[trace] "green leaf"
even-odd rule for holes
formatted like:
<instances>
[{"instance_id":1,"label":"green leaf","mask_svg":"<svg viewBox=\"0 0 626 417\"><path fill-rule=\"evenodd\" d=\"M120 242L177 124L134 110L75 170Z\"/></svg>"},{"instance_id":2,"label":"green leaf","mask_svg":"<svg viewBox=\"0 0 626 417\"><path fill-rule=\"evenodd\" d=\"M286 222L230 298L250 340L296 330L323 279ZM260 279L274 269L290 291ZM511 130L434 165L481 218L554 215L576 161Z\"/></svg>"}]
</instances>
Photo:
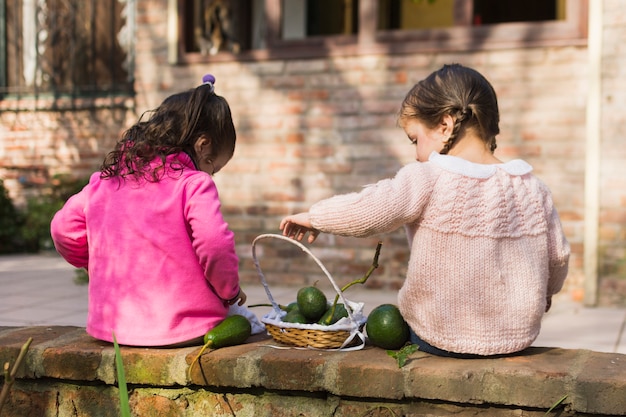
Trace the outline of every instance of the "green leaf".
<instances>
[{"instance_id":1,"label":"green leaf","mask_svg":"<svg viewBox=\"0 0 626 417\"><path fill-rule=\"evenodd\" d=\"M548 409L544 415L544 416L548 416L550 412L551 412L557 407L566 399L568 395L565 395L562 397L554 404Z\"/></svg>"},{"instance_id":2,"label":"green leaf","mask_svg":"<svg viewBox=\"0 0 626 417\"><path fill-rule=\"evenodd\" d=\"M387 354L395 359L399 368L401 368L405 365L407 360L409 356L419 350L418 345L414 344L409 344L404 346L404 347L397 351L387 350Z\"/></svg>"},{"instance_id":3,"label":"green leaf","mask_svg":"<svg viewBox=\"0 0 626 417\"><path fill-rule=\"evenodd\" d=\"M115 353L115 358L118 382L118 387L120 403L120 409L122 417L131 417L129 402L128 392L120 349L115 336L113 332L113 337Z\"/></svg>"}]
</instances>

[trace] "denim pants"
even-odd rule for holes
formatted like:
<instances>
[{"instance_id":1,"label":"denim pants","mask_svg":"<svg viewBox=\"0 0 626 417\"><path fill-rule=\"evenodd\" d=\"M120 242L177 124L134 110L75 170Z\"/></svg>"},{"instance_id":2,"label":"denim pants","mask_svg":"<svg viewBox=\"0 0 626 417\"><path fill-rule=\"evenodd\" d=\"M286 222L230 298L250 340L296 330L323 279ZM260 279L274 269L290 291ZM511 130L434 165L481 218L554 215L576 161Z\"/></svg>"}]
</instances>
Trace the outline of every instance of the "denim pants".
<instances>
[{"instance_id":1,"label":"denim pants","mask_svg":"<svg viewBox=\"0 0 626 417\"><path fill-rule=\"evenodd\" d=\"M464 359L480 359L495 358L502 357L511 356L511 354L499 355L490 355L488 356L472 354L467 354L451 352L443 350L431 345L425 341L420 338L411 328L410 331L410 341L418 346L420 351L428 353L434 355L438 356L455 358Z\"/></svg>"}]
</instances>

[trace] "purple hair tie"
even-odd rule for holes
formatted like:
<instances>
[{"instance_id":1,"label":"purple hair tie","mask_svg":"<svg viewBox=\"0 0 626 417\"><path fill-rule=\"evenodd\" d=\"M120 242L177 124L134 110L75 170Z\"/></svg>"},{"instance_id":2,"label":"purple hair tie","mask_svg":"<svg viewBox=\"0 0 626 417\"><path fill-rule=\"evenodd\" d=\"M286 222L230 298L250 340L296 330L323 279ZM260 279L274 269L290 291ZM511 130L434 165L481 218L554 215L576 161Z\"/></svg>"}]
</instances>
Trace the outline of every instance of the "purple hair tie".
<instances>
[{"instance_id":1,"label":"purple hair tie","mask_svg":"<svg viewBox=\"0 0 626 417\"><path fill-rule=\"evenodd\" d=\"M216 81L215 77L211 74L206 74L202 77L202 81L203 85L209 85L211 92L214 92L214 85Z\"/></svg>"}]
</instances>

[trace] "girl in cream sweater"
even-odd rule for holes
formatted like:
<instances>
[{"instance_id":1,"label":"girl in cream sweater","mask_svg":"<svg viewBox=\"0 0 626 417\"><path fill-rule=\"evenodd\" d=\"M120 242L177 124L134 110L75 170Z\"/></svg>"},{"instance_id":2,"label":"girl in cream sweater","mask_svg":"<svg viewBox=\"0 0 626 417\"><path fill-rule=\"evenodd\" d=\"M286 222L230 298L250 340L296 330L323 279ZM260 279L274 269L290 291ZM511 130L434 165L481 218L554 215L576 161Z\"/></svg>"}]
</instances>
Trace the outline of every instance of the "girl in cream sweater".
<instances>
[{"instance_id":1,"label":"girl in cream sweater","mask_svg":"<svg viewBox=\"0 0 626 417\"><path fill-rule=\"evenodd\" d=\"M457 64L444 66L416 84L406 96L401 106L399 122L415 149L416 162L405 165L392 179L385 179L356 193L335 196L314 204L309 211L285 217L279 226L285 235L301 241L307 235L311 244L321 232L345 236L364 237L392 231L402 226L406 228L411 253L405 282L398 295L399 309L412 330L411 340L423 351L438 355L458 357L479 357L519 352L530 346L539 334L542 315L550 308L551 296L561 290L567 274L570 250L548 187L531 173L533 167L521 160L503 162L494 155L499 127L499 114L496 94L490 83L476 70Z\"/></svg>"}]
</instances>

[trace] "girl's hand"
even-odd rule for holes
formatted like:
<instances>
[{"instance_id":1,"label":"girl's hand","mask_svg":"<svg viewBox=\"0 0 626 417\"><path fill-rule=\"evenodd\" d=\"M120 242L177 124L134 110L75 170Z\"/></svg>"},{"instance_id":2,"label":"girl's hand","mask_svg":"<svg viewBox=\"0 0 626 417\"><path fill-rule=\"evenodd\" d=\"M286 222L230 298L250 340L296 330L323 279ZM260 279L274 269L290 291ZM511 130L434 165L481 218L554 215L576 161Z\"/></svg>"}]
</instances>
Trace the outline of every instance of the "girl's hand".
<instances>
[{"instance_id":1,"label":"girl's hand","mask_svg":"<svg viewBox=\"0 0 626 417\"><path fill-rule=\"evenodd\" d=\"M247 296L244 291L240 289L238 294L232 299L227 301L227 305L232 305L238 302L239 300L238 304L239 306L244 305L247 299Z\"/></svg>"},{"instance_id":2,"label":"girl's hand","mask_svg":"<svg viewBox=\"0 0 626 417\"><path fill-rule=\"evenodd\" d=\"M309 217L309 213L305 212L285 217L280 224L280 228L283 232L283 235L294 239L300 241L309 233L308 242L313 243L319 234L320 232L312 227Z\"/></svg>"}]
</instances>

